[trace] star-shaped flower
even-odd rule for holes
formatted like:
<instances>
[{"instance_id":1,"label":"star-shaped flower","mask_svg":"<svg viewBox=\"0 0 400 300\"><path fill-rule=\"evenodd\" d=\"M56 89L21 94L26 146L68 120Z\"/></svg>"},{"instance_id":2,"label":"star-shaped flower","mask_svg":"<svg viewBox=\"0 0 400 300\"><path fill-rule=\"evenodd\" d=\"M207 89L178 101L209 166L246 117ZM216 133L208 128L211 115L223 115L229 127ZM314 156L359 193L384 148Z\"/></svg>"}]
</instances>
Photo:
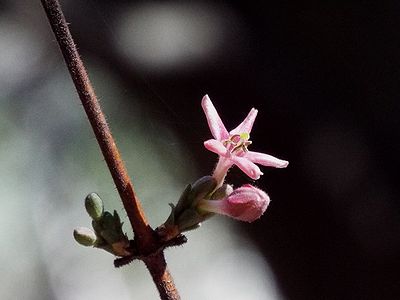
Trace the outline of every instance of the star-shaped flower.
<instances>
[{"instance_id":1,"label":"star-shaped flower","mask_svg":"<svg viewBox=\"0 0 400 300\"><path fill-rule=\"evenodd\" d=\"M228 132L224 125L208 95L205 95L202 100L202 107L207 119L210 130L214 138L204 142L204 146L209 150L219 155L219 160L212 176L217 179L217 182L221 185L229 168L236 165L251 178L256 180L263 174L256 164L279 168L284 168L288 165L288 161L282 160L267 154L257 152L249 151L248 147L252 142L249 140L252 127L258 112L256 109L252 108L246 118L234 129Z\"/></svg>"}]
</instances>

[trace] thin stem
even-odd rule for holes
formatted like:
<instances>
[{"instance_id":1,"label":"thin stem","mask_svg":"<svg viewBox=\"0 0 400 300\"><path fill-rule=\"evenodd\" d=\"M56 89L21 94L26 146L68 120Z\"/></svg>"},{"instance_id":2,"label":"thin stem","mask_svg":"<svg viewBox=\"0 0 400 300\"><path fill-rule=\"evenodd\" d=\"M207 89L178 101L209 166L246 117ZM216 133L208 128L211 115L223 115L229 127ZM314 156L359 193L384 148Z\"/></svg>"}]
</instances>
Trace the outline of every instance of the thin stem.
<instances>
[{"instance_id":1,"label":"thin stem","mask_svg":"<svg viewBox=\"0 0 400 300\"><path fill-rule=\"evenodd\" d=\"M145 243L149 242L145 239L150 236L151 229L149 226L140 203L135 193L131 182L103 113L85 68L76 48L60 6L57 0L42 0L42 4L45 9L46 13L63 55L69 71L84 108L113 179L117 188L130 221L138 240L142 240Z\"/></svg>"},{"instance_id":2,"label":"thin stem","mask_svg":"<svg viewBox=\"0 0 400 300\"><path fill-rule=\"evenodd\" d=\"M135 236L136 245L141 253L150 253L158 247L154 232L148 223L143 210L134 190L133 186L107 123L84 66L73 40L58 0L41 0L43 6L50 24L55 35L73 81L88 118L122 201L133 229ZM151 274L160 294L161 299L166 300L176 300L180 298L174 284L171 276L167 269L165 260L162 252L160 253L143 259Z\"/></svg>"}]
</instances>

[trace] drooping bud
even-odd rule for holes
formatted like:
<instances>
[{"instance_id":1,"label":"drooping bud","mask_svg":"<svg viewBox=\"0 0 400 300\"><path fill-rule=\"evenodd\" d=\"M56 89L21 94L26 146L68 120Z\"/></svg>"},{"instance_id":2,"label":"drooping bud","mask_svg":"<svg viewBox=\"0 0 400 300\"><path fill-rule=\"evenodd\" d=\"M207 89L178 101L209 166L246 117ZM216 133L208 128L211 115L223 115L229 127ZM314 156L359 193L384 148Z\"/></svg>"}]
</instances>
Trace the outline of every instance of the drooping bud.
<instances>
[{"instance_id":1,"label":"drooping bud","mask_svg":"<svg viewBox=\"0 0 400 300\"><path fill-rule=\"evenodd\" d=\"M235 190L226 197L220 200L202 200L199 202L197 207L200 212L208 212L226 215L239 220L248 222L252 222L261 217L269 205L270 199L265 192L251 185L247 184Z\"/></svg>"},{"instance_id":2,"label":"drooping bud","mask_svg":"<svg viewBox=\"0 0 400 300\"><path fill-rule=\"evenodd\" d=\"M84 227L79 227L75 229L73 233L75 240L80 244L84 246L93 246L95 243L97 239L96 235L91 229Z\"/></svg>"},{"instance_id":3,"label":"drooping bud","mask_svg":"<svg viewBox=\"0 0 400 300\"><path fill-rule=\"evenodd\" d=\"M104 212L104 207L103 202L99 196L95 193L90 193L85 199L85 206L86 210L90 217L94 220L99 220L102 216Z\"/></svg>"}]
</instances>

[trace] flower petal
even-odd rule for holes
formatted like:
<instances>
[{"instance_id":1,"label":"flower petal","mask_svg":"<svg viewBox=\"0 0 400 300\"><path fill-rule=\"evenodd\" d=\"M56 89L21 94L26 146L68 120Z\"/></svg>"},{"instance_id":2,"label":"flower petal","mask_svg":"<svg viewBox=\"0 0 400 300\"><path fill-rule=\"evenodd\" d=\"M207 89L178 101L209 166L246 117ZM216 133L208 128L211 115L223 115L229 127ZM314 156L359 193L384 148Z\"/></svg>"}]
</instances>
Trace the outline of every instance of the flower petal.
<instances>
[{"instance_id":1,"label":"flower petal","mask_svg":"<svg viewBox=\"0 0 400 300\"><path fill-rule=\"evenodd\" d=\"M254 163L257 163L266 166L274 167L279 168L284 168L288 166L289 162L285 160L282 160L270 155L262 153L250 151L246 152L245 157Z\"/></svg>"},{"instance_id":2,"label":"flower petal","mask_svg":"<svg viewBox=\"0 0 400 300\"><path fill-rule=\"evenodd\" d=\"M231 216L235 218L243 221L252 222L261 217L266 210L270 202L269 196L263 191L251 185L247 184L237 189L226 198L227 205L226 206Z\"/></svg>"},{"instance_id":3,"label":"flower petal","mask_svg":"<svg viewBox=\"0 0 400 300\"><path fill-rule=\"evenodd\" d=\"M239 134L244 133L250 133L252 129L253 125L254 122L258 112L258 110L254 108L252 108L247 116L243 121L243 122L230 132L231 135Z\"/></svg>"},{"instance_id":4,"label":"flower petal","mask_svg":"<svg viewBox=\"0 0 400 300\"><path fill-rule=\"evenodd\" d=\"M214 139L211 139L204 142L204 144L205 148L221 156L227 156L228 149L219 141Z\"/></svg>"},{"instance_id":5,"label":"flower petal","mask_svg":"<svg viewBox=\"0 0 400 300\"><path fill-rule=\"evenodd\" d=\"M234 154L231 158L232 162L236 165L245 173L251 178L255 180L259 179L262 174L263 174L259 168L258 166L248 159L244 157L234 156Z\"/></svg>"},{"instance_id":6,"label":"flower petal","mask_svg":"<svg viewBox=\"0 0 400 300\"><path fill-rule=\"evenodd\" d=\"M228 139L229 135L229 134L213 104L208 96L209 95L205 95L202 100L201 104L204 112L206 116L209 127L212 134L214 138L221 141L222 140Z\"/></svg>"}]
</instances>

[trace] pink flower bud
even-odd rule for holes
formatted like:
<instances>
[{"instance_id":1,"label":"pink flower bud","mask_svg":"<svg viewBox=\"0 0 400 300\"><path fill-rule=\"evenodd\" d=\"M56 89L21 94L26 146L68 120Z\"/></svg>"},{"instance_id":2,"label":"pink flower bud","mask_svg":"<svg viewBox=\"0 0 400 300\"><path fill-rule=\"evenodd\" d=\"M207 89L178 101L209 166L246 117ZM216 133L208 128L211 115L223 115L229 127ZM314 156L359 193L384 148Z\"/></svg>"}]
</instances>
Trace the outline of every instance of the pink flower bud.
<instances>
[{"instance_id":1,"label":"pink flower bud","mask_svg":"<svg viewBox=\"0 0 400 300\"><path fill-rule=\"evenodd\" d=\"M248 222L252 222L261 217L269 205L270 200L267 194L263 191L251 185L247 184L239 188L234 190L231 194L221 200L201 200L197 207L200 211L204 211L226 215L239 220Z\"/></svg>"}]
</instances>

